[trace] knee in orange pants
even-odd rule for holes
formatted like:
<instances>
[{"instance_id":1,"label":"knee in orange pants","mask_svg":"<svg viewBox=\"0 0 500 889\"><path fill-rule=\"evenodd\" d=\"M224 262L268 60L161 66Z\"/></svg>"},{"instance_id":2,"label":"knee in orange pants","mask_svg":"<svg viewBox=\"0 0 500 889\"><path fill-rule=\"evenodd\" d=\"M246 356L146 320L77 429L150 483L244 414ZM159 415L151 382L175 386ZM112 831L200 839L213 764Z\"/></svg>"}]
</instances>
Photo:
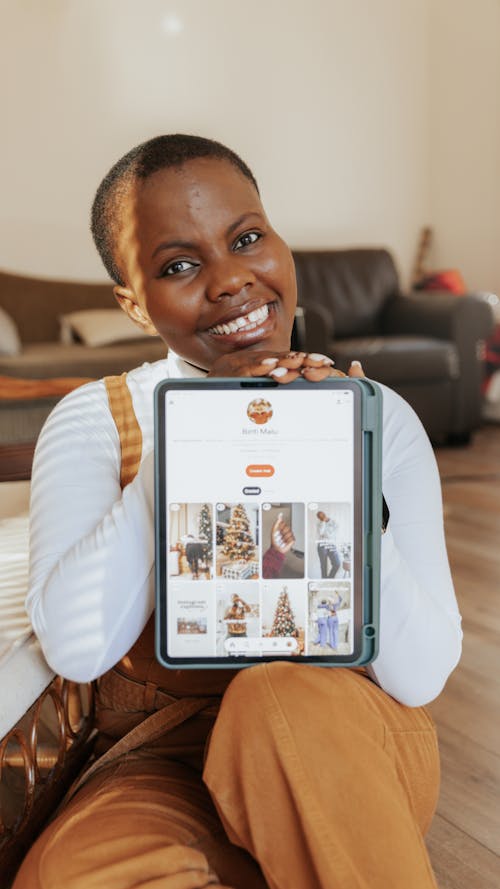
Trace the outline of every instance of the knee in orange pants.
<instances>
[{"instance_id":1,"label":"knee in orange pants","mask_svg":"<svg viewBox=\"0 0 500 889\"><path fill-rule=\"evenodd\" d=\"M27 855L12 889L160 889L198 889L206 887L255 889L261 878L258 866L249 856L229 843L198 772L181 764L151 759L122 761L106 773L99 773L85 785L41 836Z\"/></svg>"},{"instance_id":2,"label":"knee in orange pants","mask_svg":"<svg viewBox=\"0 0 500 889\"><path fill-rule=\"evenodd\" d=\"M411 709L398 704L361 673L341 668L329 669L276 661L241 671L227 690L212 734L203 776L231 840L247 849L259 862L271 889L335 889L339 887L382 889L404 885L408 889L436 887L422 837L422 826L436 800L436 742L432 724L421 708ZM411 794L412 784L426 782L421 766L424 761L430 790L418 812ZM405 745L405 756L401 760L398 744Z\"/></svg>"}]
</instances>

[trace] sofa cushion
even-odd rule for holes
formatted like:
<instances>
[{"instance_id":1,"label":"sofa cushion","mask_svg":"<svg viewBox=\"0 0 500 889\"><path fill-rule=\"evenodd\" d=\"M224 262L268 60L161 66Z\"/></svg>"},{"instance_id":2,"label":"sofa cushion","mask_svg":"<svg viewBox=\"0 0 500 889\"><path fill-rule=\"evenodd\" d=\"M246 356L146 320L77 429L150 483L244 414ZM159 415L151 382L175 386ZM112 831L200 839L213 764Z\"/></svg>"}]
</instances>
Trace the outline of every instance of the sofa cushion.
<instances>
[{"instance_id":1,"label":"sofa cushion","mask_svg":"<svg viewBox=\"0 0 500 889\"><path fill-rule=\"evenodd\" d=\"M352 338L331 342L330 352L336 363L336 367L341 370L346 370L352 360L360 360L366 375L374 380L392 386L396 384L457 379L459 369L456 347L449 341L408 336L394 336L388 337Z\"/></svg>"},{"instance_id":2,"label":"sofa cushion","mask_svg":"<svg viewBox=\"0 0 500 889\"><path fill-rule=\"evenodd\" d=\"M149 336L142 328L137 325L119 308L102 308L77 311L61 316L61 342L68 343L79 341L92 348L118 343L148 338Z\"/></svg>"},{"instance_id":3,"label":"sofa cushion","mask_svg":"<svg viewBox=\"0 0 500 889\"><path fill-rule=\"evenodd\" d=\"M60 343L33 343L26 345L21 354L10 357L0 357L0 374L18 377L37 378L45 378L69 376L78 376L99 378L105 375L118 374L132 369L146 362L153 362L166 357L167 347L160 338L149 338L124 344L98 347L92 349L82 344L65 345Z\"/></svg>"},{"instance_id":4,"label":"sofa cushion","mask_svg":"<svg viewBox=\"0 0 500 889\"><path fill-rule=\"evenodd\" d=\"M293 251L298 287L298 303L305 307L318 304L328 310L332 320L331 337L369 336L380 332L378 319L386 302L399 293L398 275L391 255L384 249L347 249L349 250Z\"/></svg>"},{"instance_id":5,"label":"sofa cushion","mask_svg":"<svg viewBox=\"0 0 500 889\"><path fill-rule=\"evenodd\" d=\"M0 307L0 356L10 356L18 354L21 350L21 343L17 328L15 323L8 313Z\"/></svg>"},{"instance_id":6,"label":"sofa cushion","mask_svg":"<svg viewBox=\"0 0 500 889\"><path fill-rule=\"evenodd\" d=\"M0 271L0 305L12 318L17 326L22 343L58 341L59 337L59 316L69 312L91 308L116 308L111 282L101 284L34 278Z\"/></svg>"}]
</instances>

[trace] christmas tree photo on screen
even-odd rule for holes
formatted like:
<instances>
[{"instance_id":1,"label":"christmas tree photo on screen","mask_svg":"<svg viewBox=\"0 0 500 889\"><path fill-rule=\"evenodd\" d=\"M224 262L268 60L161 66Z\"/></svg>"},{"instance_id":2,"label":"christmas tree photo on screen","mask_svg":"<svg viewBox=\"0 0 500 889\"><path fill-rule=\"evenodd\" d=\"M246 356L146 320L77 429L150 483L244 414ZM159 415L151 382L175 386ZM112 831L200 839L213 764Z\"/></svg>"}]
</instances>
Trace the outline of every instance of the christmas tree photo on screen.
<instances>
[{"instance_id":1,"label":"christmas tree photo on screen","mask_svg":"<svg viewBox=\"0 0 500 889\"><path fill-rule=\"evenodd\" d=\"M303 584L298 581L290 580L286 584L273 582L264 584L262 595L262 610L263 636L268 637L296 639L297 643L296 655L304 653L306 614L306 606L304 600Z\"/></svg>"},{"instance_id":2,"label":"christmas tree photo on screen","mask_svg":"<svg viewBox=\"0 0 500 889\"><path fill-rule=\"evenodd\" d=\"M216 531L217 551L216 559L217 575L228 580L245 580L258 578L258 506L254 504L219 504L217 506L217 527Z\"/></svg>"}]
</instances>

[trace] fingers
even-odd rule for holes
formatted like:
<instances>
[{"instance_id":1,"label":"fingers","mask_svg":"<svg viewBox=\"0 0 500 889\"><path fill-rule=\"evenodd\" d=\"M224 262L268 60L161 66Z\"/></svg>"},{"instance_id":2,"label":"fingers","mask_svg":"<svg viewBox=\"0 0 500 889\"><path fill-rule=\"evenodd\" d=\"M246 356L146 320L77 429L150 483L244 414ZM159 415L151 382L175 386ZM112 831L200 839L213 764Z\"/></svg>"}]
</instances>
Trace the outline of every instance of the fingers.
<instances>
[{"instance_id":1,"label":"fingers","mask_svg":"<svg viewBox=\"0 0 500 889\"><path fill-rule=\"evenodd\" d=\"M307 367L314 368L318 368L333 367L334 361L329 357L319 353L307 353L304 358L302 365L305 369Z\"/></svg>"},{"instance_id":2,"label":"fingers","mask_svg":"<svg viewBox=\"0 0 500 889\"><path fill-rule=\"evenodd\" d=\"M272 546L277 550L283 554L286 554L293 546L295 542L295 537L290 529L286 525L283 530L278 530L273 533L271 538Z\"/></svg>"},{"instance_id":3,"label":"fingers","mask_svg":"<svg viewBox=\"0 0 500 889\"><path fill-rule=\"evenodd\" d=\"M259 362L248 369L247 375L254 376L269 376L281 383L287 383L298 378L300 372L292 367L300 367L303 357L303 353L291 353L282 357L268 357L263 359Z\"/></svg>"},{"instance_id":4,"label":"fingers","mask_svg":"<svg viewBox=\"0 0 500 889\"><path fill-rule=\"evenodd\" d=\"M274 369L267 374L280 383L287 383L291 382L296 379L300 376L300 372L297 370L291 370L281 365L279 365Z\"/></svg>"},{"instance_id":5,"label":"fingers","mask_svg":"<svg viewBox=\"0 0 500 889\"><path fill-rule=\"evenodd\" d=\"M286 356L279 359L279 366L290 369L297 369L301 367L307 358L307 354L303 352L291 352Z\"/></svg>"},{"instance_id":6,"label":"fingers","mask_svg":"<svg viewBox=\"0 0 500 889\"><path fill-rule=\"evenodd\" d=\"M311 382L318 382L330 377L345 377L344 373L329 366L324 366L322 367L304 367L301 371L301 376L305 379Z\"/></svg>"},{"instance_id":7,"label":"fingers","mask_svg":"<svg viewBox=\"0 0 500 889\"><path fill-rule=\"evenodd\" d=\"M260 364L264 366L264 375L270 376L280 383L288 383L298 378L299 374L299 370L306 356L305 352L294 352L292 351L276 359L266 359ZM270 361L274 362L273 366Z\"/></svg>"},{"instance_id":8,"label":"fingers","mask_svg":"<svg viewBox=\"0 0 500 889\"><path fill-rule=\"evenodd\" d=\"M280 358L276 365L267 371L267 375L281 383L288 383L296 379L301 376L312 381L320 380L330 375L333 362L328 356L318 353L291 352Z\"/></svg>"},{"instance_id":9,"label":"fingers","mask_svg":"<svg viewBox=\"0 0 500 889\"><path fill-rule=\"evenodd\" d=\"M295 538L289 526L282 520L278 523L277 521L273 527L272 532L276 541L282 544L283 542L287 543L291 541L294 542Z\"/></svg>"},{"instance_id":10,"label":"fingers","mask_svg":"<svg viewBox=\"0 0 500 889\"><path fill-rule=\"evenodd\" d=\"M297 369L301 366L306 354L303 352L293 352L278 354L274 356L268 355L256 361L249 369L252 375L270 375L274 369L279 366L288 369Z\"/></svg>"},{"instance_id":11,"label":"fingers","mask_svg":"<svg viewBox=\"0 0 500 889\"><path fill-rule=\"evenodd\" d=\"M361 378L365 376L365 374L360 361L355 360L351 362L351 365L348 372L348 377L356 377Z\"/></svg>"},{"instance_id":12,"label":"fingers","mask_svg":"<svg viewBox=\"0 0 500 889\"><path fill-rule=\"evenodd\" d=\"M282 545L286 548L290 548L295 542L295 537L291 529L286 526L281 532L282 539L283 541Z\"/></svg>"},{"instance_id":13,"label":"fingers","mask_svg":"<svg viewBox=\"0 0 500 889\"><path fill-rule=\"evenodd\" d=\"M269 352L242 354L237 352L218 358L209 372L208 376L235 376L252 377L267 376L282 384L290 383L301 376L310 382L319 382L331 376L336 377L342 377L346 376L343 372L333 369L334 362L331 358L320 353L308 353L297 351L273 354ZM354 360L349 368L348 376L361 378L365 376L364 371L359 361Z\"/></svg>"},{"instance_id":14,"label":"fingers","mask_svg":"<svg viewBox=\"0 0 500 889\"><path fill-rule=\"evenodd\" d=\"M289 383L295 380L300 376L311 382L317 382L325 379L330 376L346 376L341 372L333 369L333 360L327 356L319 353L292 352L274 356L268 355L262 358L258 358L254 364L240 368L242 375L255 376L268 376L281 384Z\"/></svg>"},{"instance_id":15,"label":"fingers","mask_svg":"<svg viewBox=\"0 0 500 889\"><path fill-rule=\"evenodd\" d=\"M276 368L280 359L277 355L276 357L266 357L247 368L248 374L252 376L264 376L269 375L272 370Z\"/></svg>"},{"instance_id":16,"label":"fingers","mask_svg":"<svg viewBox=\"0 0 500 889\"><path fill-rule=\"evenodd\" d=\"M279 513L278 516L274 522L271 529L271 534L273 535L279 528L282 522L283 522L282 513Z\"/></svg>"},{"instance_id":17,"label":"fingers","mask_svg":"<svg viewBox=\"0 0 500 889\"><path fill-rule=\"evenodd\" d=\"M284 554L291 549L295 542L295 537L289 526L285 522L283 518L283 514L280 512L271 529L271 540L272 546L280 552Z\"/></svg>"},{"instance_id":18,"label":"fingers","mask_svg":"<svg viewBox=\"0 0 500 889\"><path fill-rule=\"evenodd\" d=\"M329 366L306 366L305 361L300 375L312 382L317 382L325 379L328 377L345 377L346 374ZM364 378L365 374L360 362L354 359L351 363L347 376L351 377Z\"/></svg>"}]
</instances>

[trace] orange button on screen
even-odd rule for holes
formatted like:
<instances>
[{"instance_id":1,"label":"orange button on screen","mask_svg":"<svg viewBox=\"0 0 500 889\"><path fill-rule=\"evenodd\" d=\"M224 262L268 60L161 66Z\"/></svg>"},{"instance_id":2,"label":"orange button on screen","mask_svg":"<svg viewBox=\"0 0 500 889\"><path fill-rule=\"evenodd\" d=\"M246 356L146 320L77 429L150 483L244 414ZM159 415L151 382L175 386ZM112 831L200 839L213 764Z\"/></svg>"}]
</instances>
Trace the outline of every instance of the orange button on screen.
<instances>
[{"instance_id":1,"label":"orange button on screen","mask_svg":"<svg viewBox=\"0 0 500 889\"><path fill-rule=\"evenodd\" d=\"M270 477L274 475L275 470L273 466L269 464L251 464L246 467L246 474L251 477Z\"/></svg>"}]
</instances>

